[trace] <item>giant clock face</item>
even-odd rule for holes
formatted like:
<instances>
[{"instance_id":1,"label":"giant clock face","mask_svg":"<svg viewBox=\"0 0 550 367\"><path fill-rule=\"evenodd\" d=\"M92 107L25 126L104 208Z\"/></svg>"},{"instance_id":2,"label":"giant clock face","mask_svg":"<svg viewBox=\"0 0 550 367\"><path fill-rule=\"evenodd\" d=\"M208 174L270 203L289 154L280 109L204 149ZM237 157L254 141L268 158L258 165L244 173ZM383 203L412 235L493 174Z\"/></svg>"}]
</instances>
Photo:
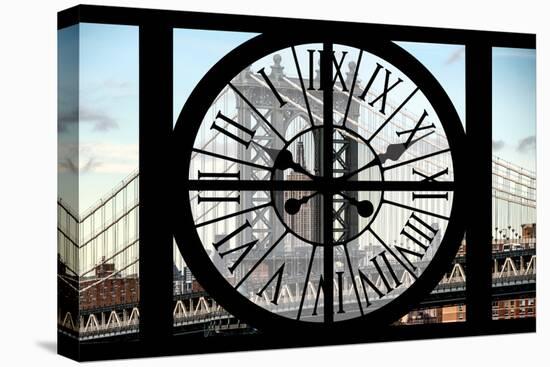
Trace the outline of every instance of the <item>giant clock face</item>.
<instances>
[{"instance_id":1,"label":"giant clock face","mask_svg":"<svg viewBox=\"0 0 550 367\"><path fill-rule=\"evenodd\" d=\"M420 63L392 42L362 41L332 36L273 37L261 35L239 47L214 66L195 89L178 118L174 141L175 171L174 231L179 249L201 285L229 312L263 330L286 327L296 331L319 332L341 328L374 334L373 326L388 324L419 303L437 283L448 268L462 238L463 162L464 133L456 111L436 80Z\"/></svg>"}]
</instances>

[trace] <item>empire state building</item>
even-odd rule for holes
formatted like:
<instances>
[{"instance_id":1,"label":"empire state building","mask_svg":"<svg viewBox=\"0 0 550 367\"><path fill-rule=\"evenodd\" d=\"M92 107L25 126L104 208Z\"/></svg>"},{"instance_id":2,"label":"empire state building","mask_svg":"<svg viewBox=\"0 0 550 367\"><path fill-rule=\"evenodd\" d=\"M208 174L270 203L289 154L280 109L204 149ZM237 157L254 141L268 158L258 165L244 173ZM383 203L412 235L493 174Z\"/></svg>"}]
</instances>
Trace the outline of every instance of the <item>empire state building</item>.
<instances>
[{"instance_id":1,"label":"empire state building","mask_svg":"<svg viewBox=\"0 0 550 367\"><path fill-rule=\"evenodd\" d=\"M320 234L320 227L319 222L320 218L320 214L319 210L320 206L320 195L317 195L302 205L298 213L292 215L285 212L284 217L285 222L293 232L304 239L311 241L318 241ZM296 199L298 200L311 195L313 191L284 191L284 202L290 199ZM302 141L298 141L296 148L297 163L306 170L310 171L306 165L304 155L304 145ZM291 181L307 181L312 180L308 176L302 173L292 171L286 174L285 179ZM293 236L288 236L286 240L287 247L290 251L297 245L296 240ZM303 241L298 243L305 244Z\"/></svg>"}]
</instances>

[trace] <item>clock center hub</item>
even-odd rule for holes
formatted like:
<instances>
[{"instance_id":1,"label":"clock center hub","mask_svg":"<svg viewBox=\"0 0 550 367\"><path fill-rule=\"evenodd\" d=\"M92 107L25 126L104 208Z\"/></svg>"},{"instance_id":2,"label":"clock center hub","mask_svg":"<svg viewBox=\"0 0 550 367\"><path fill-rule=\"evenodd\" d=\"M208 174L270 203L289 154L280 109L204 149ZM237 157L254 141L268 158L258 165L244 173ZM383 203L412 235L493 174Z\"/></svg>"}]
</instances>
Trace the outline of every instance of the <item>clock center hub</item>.
<instances>
[{"instance_id":1,"label":"clock center hub","mask_svg":"<svg viewBox=\"0 0 550 367\"><path fill-rule=\"evenodd\" d=\"M343 127L334 127L332 131L333 135L333 161L332 174L329 178L323 174L323 135L327 130L320 126L304 130L298 134L281 149L275 157L271 180L292 182L293 189L285 190L275 190L271 192L276 214L287 230L306 243L321 245L330 242L323 239L323 226L331 225L335 233L339 231L337 220L325 220L322 215L325 196L333 195L333 211L344 211L349 218L358 222L357 233L347 233L346 237L340 240L348 241L356 237L364 231L373 219L381 203L383 192L383 172L378 164L354 174L359 167L376 160L376 154L369 144L354 131ZM367 181L378 184L375 190L359 191L352 185L358 181ZM350 147L358 152L357 158L346 157L345 153Z\"/></svg>"}]
</instances>

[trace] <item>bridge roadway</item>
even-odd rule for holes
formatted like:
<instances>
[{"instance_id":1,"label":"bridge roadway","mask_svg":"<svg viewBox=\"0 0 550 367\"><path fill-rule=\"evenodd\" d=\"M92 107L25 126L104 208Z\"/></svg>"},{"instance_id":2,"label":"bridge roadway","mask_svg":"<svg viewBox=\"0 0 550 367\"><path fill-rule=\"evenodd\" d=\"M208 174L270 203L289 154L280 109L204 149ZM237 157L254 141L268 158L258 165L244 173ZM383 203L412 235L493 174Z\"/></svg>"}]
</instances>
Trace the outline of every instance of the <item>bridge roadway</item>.
<instances>
[{"instance_id":1,"label":"bridge roadway","mask_svg":"<svg viewBox=\"0 0 550 367\"><path fill-rule=\"evenodd\" d=\"M426 299L421 302L421 306L430 305L441 305L456 301L459 303L464 303L465 297L460 298L456 296L461 292L464 293L466 284L464 265L465 263L465 256L457 256L453 262L454 268L448 272L442 280ZM493 297L500 298L534 292L534 286L536 279L536 267L530 272L526 269L514 273L513 269L506 273L501 272L504 269L494 269L493 276ZM524 249L511 251L493 253L493 260L497 261L521 257L534 259L536 256L535 248ZM140 303L136 302L84 310L79 313L84 316L96 313L127 310L138 306ZM174 306L179 301L187 301L193 299L209 298L207 292L203 291L194 291L196 292L183 293L174 295ZM524 288L526 292L516 289L517 287ZM286 283L293 283L292 278ZM533 285L533 289L530 289L529 285ZM418 267L422 267L422 262Z\"/></svg>"},{"instance_id":2,"label":"bridge roadway","mask_svg":"<svg viewBox=\"0 0 550 367\"><path fill-rule=\"evenodd\" d=\"M203 333L207 335L229 332L251 332L250 327L238 320L227 312L203 291L179 294L174 296L174 332L178 334L191 333ZM101 314L103 319L102 325L105 325L104 314L131 312L138 309L138 303L133 303L81 311L81 318L88 319L84 328L80 332L80 340L87 340L112 336L122 336L139 332L139 322L126 322L113 323L109 326L110 320L106 326L88 327L92 318L97 321L96 315ZM534 271L517 274L512 273L503 273L503 269L493 275L493 300L533 297L536 291L536 275ZM445 279L419 304L418 309L449 305L463 304L465 300L466 283L463 273L457 272L459 276L452 276ZM299 302L295 300L287 302L280 314L295 317ZM346 311L346 318L359 314L359 309L350 309L349 304L356 304L353 295L349 294L344 300ZM303 313L304 317L310 314L316 300L310 294L305 301ZM517 251L529 256L534 255L534 249ZM496 258L506 259L517 254L510 252L507 257L496 254ZM319 314L322 314L322 301L319 300ZM377 300L372 300L372 307L377 307ZM460 265L460 257L454 265ZM265 300L264 305L270 304ZM308 317L313 321L314 317Z\"/></svg>"}]
</instances>

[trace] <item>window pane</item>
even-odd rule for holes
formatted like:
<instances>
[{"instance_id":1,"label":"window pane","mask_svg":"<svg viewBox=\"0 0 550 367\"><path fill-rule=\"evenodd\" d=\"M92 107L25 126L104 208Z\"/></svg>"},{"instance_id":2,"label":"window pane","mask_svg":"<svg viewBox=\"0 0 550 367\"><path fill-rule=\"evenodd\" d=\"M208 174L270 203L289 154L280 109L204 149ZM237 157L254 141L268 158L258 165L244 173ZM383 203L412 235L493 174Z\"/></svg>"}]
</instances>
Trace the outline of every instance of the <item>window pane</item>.
<instances>
[{"instance_id":1,"label":"window pane","mask_svg":"<svg viewBox=\"0 0 550 367\"><path fill-rule=\"evenodd\" d=\"M493 48L493 174L492 187L493 223L492 227L493 277L493 319L503 319L535 317L536 249L536 167L535 134L536 126L535 49ZM514 290L514 296L507 296L512 286Z\"/></svg>"},{"instance_id":2,"label":"window pane","mask_svg":"<svg viewBox=\"0 0 550 367\"><path fill-rule=\"evenodd\" d=\"M138 27L91 24L80 24L59 31L60 56L59 61L59 140L60 152L59 157L60 187L58 207L59 288L67 291L67 298L77 305L71 312L60 310L59 329L84 341L119 334L136 334L139 326L139 233L138 132ZM72 182L74 186L65 185L64 182Z\"/></svg>"}]
</instances>

